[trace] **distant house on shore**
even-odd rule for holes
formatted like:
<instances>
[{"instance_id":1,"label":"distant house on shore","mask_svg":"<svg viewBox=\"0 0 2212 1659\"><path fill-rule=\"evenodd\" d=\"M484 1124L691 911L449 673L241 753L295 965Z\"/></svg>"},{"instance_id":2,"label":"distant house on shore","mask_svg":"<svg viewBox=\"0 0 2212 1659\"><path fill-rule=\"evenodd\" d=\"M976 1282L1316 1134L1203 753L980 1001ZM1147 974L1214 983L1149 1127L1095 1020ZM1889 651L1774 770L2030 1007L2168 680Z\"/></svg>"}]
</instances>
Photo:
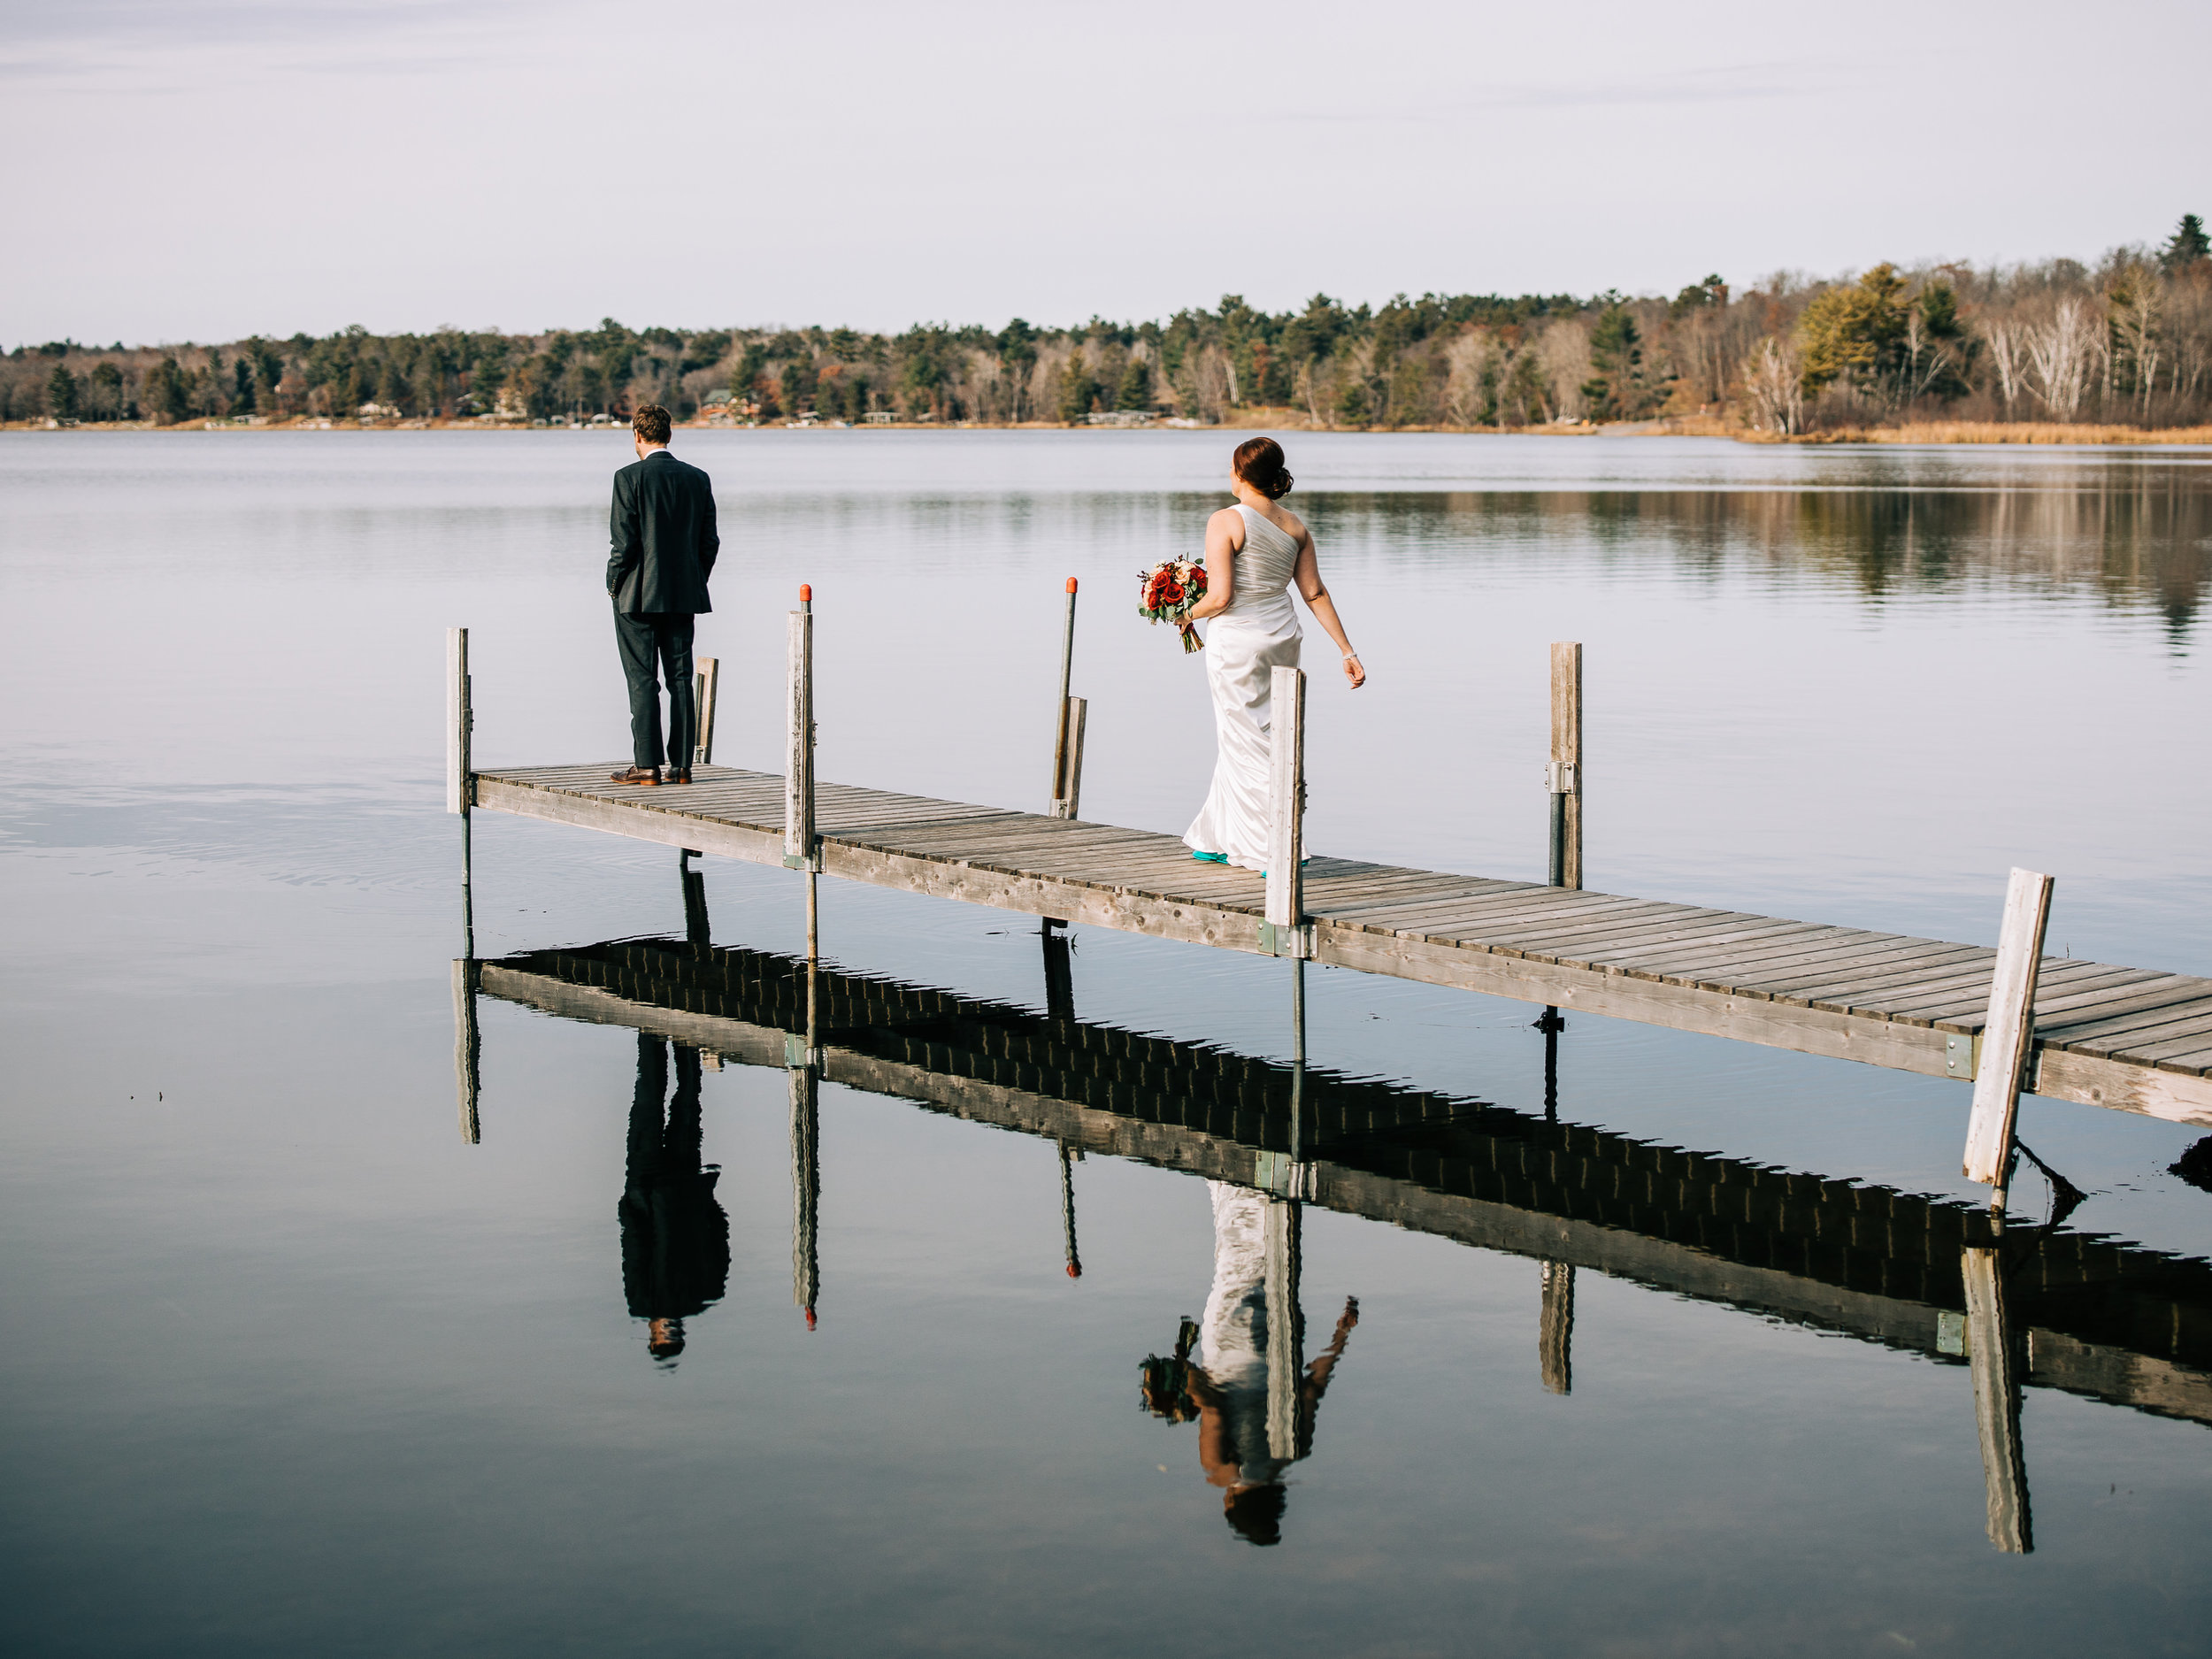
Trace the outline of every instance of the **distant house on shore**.
<instances>
[{"instance_id":1,"label":"distant house on shore","mask_svg":"<svg viewBox=\"0 0 2212 1659\"><path fill-rule=\"evenodd\" d=\"M1153 423L1154 414L1152 411L1113 411L1091 412L1085 418L1088 425L1103 426L1147 426Z\"/></svg>"},{"instance_id":2,"label":"distant house on shore","mask_svg":"<svg viewBox=\"0 0 2212 1659\"><path fill-rule=\"evenodd\" d=\"M397 419L402 412L398 407L371 402L361 403L357 412L357 419L363 421L369 421L389 419Z\"/></svg>"},{"instance_id":3,"label":"distant house on shore","mask_svg":"<svg viewBox=\"0 0 2212 1659\"><path fill-rule=\"evenodd\" d=\"M896 418L895 412L890 411L870 411L864 415L865 421L872 425L888 425L894 423Z\"/></svg>"},{"instance_id":4,"label":"distant house on shore","mask_svg":"<svg viewBox=\"0 0 2212 1659\"><path fill-rule=\"evenodd\" d=\"M493 412L495 419L503 420L525 420L529 419L529 411L520 394L511 388L503 387L495 396Z\"/></svg>"}]
</instances>

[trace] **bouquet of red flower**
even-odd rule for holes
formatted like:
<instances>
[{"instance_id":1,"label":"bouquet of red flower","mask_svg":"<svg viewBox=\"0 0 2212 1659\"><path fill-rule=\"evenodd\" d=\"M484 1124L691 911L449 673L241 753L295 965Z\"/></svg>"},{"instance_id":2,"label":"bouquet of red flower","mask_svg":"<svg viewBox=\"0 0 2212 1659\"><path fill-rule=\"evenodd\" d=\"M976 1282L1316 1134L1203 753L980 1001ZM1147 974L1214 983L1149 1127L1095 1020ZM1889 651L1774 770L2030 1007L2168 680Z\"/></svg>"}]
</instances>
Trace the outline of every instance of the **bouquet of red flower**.
<instances>
[{"instance_id":1,"label":"bouquet of red flower","mask_svg":"<svg viewBox=\"0 0 2212 1659\"><path fill-rule=\"evenodd\" d=\"M1140 614L1155 625L1165 620L1178 625L1186 654L1202 649L1203 642L1187 617L1190 610L1207 594L1208 575L1202 565L1187 558L1162 562L1141 574Z\"/></svg>"}]
</instances>

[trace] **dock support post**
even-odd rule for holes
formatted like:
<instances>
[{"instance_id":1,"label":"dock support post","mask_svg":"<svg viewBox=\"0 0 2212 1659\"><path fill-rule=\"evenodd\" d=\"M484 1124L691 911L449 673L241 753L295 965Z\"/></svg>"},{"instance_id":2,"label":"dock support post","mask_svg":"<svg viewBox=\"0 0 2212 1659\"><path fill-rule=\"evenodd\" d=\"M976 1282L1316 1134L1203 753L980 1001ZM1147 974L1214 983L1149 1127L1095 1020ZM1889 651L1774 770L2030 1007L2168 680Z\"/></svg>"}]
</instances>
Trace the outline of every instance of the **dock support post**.
<instances>
[{"instance_id":1,"label":"dock support post","mask_svg":"<svg viewBox=\"0 0 2212 1659\"><path fill-rule=\"evenodd\" d=\"M815 726L812 687L810 585L800 587L801 607L788 617L787 787L784 865L803 872L805 882L809 1055L812 1056L819 944L818 879L820 864L816 828Z\"/></svg>"},{"instance_id":2,"label":"dock support post","mask_svg":"<svg viewBox=\"0 0 2212 1659\"><path fill-rule=\"evenodd\" d=\"M718 658L701 657L697 661L695 677L695 703L696 730L692 762L695 767L710 764L711 758L718 676Z\"/></svg>"},{"instance_id":3,"label":"dock support post","mask_svg":"<svg viewBox=\"0 0 2212 1659\"><path fill-rule=\"evenodd\" d=\"M2052 877L2015 867L2010 873L1986 1019L1979 1037L1973 1073L1975 1084L1962 1168L1966 1179L1992 1187L1992 1208L2002 1212L2012 1161L2018 1094L2032 1041L2033 1006L2054 882Z\"/></svg>"},{"instance_id":4,"label":"dock support post","mask_svg":"<svg viewBox=\"0 0 2212 1659\"><path fill-rule=\"evenodd\" d=\"M1293 1057L1290 1083L1289 1157L1293 1167L1294 1190L1306 1190L1302 1171L1305 1157L1304 1129L1304 1082L1307 1056L1304 959L1299 956L1292 961Z\"/></svg>"},{"instance_id":5,"label":"dock support post","mask_svg":"<svg viewBox=\"0 0 2212 1659\"><path fill-rule=\"evenodd\" d=\"M2024 1554L2032 1551L2031 1515L2020 1424L2021 1398L2019 1358L2008 1316L1999 1248L1968 1246L1962 1251L1962 1271L1967 1304L1967 1340L1981 1457L1985 1471L1987 1532L1991 1542L2000 1552Z\"/></svg>"},{"instance_id":6,"label":"dock support post","mask_svg":"<svg viewBox=\"0 0 2212 1659\"><path fill-rule=\"evenodd\" d=\"M465 960L473 961L472 809L473 802L473 778L472 755L472 710L471 679L468 669L468 629L462 627L448 628L447 718L447 810L462 819L462 895Z\"/></svg>"},{"instance_id":7,"label":"dock support post","mask_svg":"<svg viewBox=\"0 0 2212 1659\"><path fill-rule=\"evenodd\" d=\"M1555 642L1551 647L1551 725L1550 759L1546 774L1551 812L1550 885L1579 890L1583 884L1582 766L1582 646L1578 642Z\"/></svg>"},{"instance_id":8,"label":"dock support post","mask_svg":"<svg viewBox=\"0 0 2212 1659\"><path fill-rule=\"evenodd\" d=\"M1056 707L1056 739L1048 816L1071 819L1079 816L1084 721L1087 711L1086 700L1070 696L1078 588L1077 579L1069 577L1064 587L1066 597L1059 694Z\"/></svg>"},{"instance_id":9,"label":"dock support post","mask_svg":"<svg viewBox=\"0 0 2212 1659\"><path fill-rule=\"evenodd\" d=\"M1271 671L1270 835L1261 948L1269 954L1295 957L1307 956L1302 901L1302 813L1306 796L1303 757L1305 675L1301 669L1279 666Z\"/></svg>"}]
</instances>

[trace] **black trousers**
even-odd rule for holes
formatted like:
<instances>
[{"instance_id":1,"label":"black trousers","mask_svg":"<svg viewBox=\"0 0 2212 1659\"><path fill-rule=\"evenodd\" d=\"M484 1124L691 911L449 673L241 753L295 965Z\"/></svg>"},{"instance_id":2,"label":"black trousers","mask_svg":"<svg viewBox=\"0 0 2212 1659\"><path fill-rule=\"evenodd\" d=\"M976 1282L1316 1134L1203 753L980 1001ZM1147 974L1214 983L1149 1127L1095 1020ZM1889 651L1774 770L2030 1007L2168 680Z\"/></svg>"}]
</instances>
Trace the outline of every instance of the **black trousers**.
<instances>
[{"instance_id":1,"label":"black trousers","mask_svg":"<svg viewBox=\"0 0 2212 1659\"><path fill-rule=\"evenodd\" d=\"M614 614L618 647L628 687L634 748L633 764L642 769L665 765L688 772L696 739L697 719L693 679L694 616L687 614L626 615L618 611ZM662 726L657 664L667 685L669 712L665 756L662 751Z\"/></svg>"}]
</instances>

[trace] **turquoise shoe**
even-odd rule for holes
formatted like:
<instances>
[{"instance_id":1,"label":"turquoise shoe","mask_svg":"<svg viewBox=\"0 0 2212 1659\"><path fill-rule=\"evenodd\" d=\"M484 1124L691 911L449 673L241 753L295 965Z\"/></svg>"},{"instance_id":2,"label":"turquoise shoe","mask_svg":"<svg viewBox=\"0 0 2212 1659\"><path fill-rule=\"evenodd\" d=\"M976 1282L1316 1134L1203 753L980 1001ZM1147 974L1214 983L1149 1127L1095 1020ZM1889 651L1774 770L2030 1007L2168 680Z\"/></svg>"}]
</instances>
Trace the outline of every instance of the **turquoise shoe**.
<instances>
[{"instance_id":1,"label":"turquoise shoe","mask_svg":"<svg viewBox=\"0 0 2212 1659\"><path fill-rule=\"evenodd\" d=\"M1227 855L1220 853L1213 853L1194 850L1192 856L1194 861L1219 864L1227 864Z\"/></svg>"}]
</instances>

